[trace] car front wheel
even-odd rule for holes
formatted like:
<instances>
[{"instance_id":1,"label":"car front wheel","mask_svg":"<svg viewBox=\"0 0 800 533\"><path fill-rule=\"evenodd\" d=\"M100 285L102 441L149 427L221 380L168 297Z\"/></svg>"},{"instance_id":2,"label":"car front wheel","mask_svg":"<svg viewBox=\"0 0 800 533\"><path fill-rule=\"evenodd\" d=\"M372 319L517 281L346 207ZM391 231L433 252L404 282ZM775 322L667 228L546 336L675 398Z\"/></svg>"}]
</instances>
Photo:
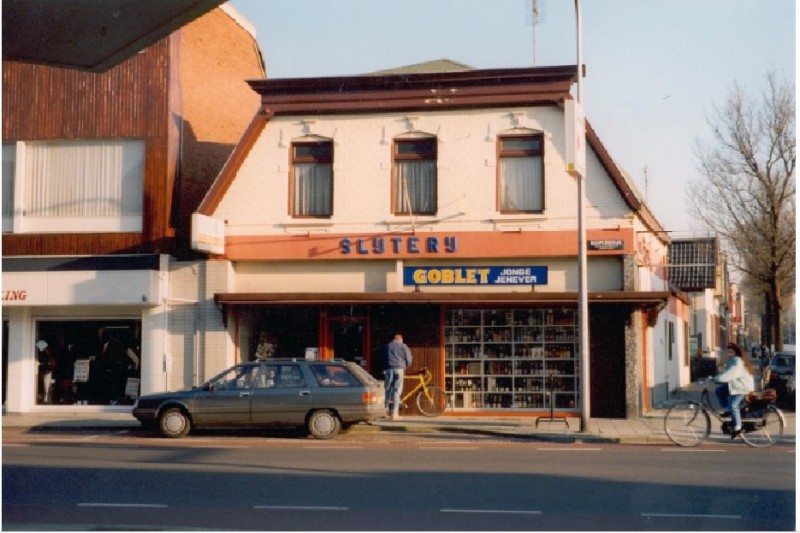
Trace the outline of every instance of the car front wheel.
<instances>
[{"instance_id":1,"label":"car front wheel","mask_svg":"<svg viewBox=\"0 0 800 533\"><path fill-rule=\"evenodd\" d=\"M341 428L341 423L338 417L333 412L326 410L320 410L312 413L309 418L307 424L308 430L311 435L318 439L329 439L336 435Z\"/></svg>"},{"instance_id":2,"label":"car front wheel","mask_svg":"<svg viewBox=\"0 0 800 533\"><path fill-rule=\"evenodd\" d=\"M191 422L187 415L179 408L169 408L162 413L159 419L159 429L164 436L171 438L179 438L185 436L191 430Z\"/></svg>"}]
</instances>

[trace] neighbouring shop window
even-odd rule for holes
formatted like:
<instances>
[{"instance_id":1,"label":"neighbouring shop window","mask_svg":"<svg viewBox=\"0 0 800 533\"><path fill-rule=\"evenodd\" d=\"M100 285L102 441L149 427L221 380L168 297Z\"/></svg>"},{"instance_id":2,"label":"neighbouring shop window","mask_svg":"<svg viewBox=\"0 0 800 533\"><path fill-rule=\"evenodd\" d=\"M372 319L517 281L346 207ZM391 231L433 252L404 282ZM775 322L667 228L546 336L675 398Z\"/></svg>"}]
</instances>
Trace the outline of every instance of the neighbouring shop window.
<instances>
[{"instance_id":1,"label":"neighbouring shop window","mask_svg":"<svg viewBox=\"0 0 800 533\"><path fill-rule=\"evenodd\" d=\"M329 141L319 141L315 142L297 142L292 144L292 215L302 217L330 217L332 212L333 176L333 143Z\"/></svg>"},{"instance_id":2,"label":"neighbouring shop window","mask_svg":"<svg viewBox=\"0 0 800 533\"><path fill-rule=\"evenodd\" d=\"M263 308L255 306L242 311L240 345L242 361L264 360L272 358L305 357L307 349L319 349L319 321L320 313L318 308L292 307Z\"/></svg>"},{"instance_id":3,"label":"neighbouring shop window","mask_svg":"<svg viewBox=\"0 0 800 533\"><path fill-rule=\"evenodd\" d=\"M393 146L394 152L393 213L398 214L435 214L437 210L437 139L433 137L407 139L396 139Z\"/></svg>"},{"instance_id":4,"label":"neighbouring shop window","mask_svg":"<svg viewBox=\"0 0 800 533\"><path fill-rule=\"evenodd\" d=\"M36 339L34 347L37 359L36 385L37 405L59 404L64 405L131 405L138 396L141 373L141 320L97 319L81 320L41 320L36 323Z\"/></svg>"},{"instance_id":5,"label":"neighbouring shop window","mask_svg":"<svg viewBox=\"0 0 800 533\"><path fill-rule=\"evenodd\" d=\"M504 212L540 212L544 210L543 146L543 139L541 135L521 135L498 137L499 151L499 164L498 189L499 211Z\"/></svg>"},{"instance_id":6,"label":"neighbouring shop window","mask_svg":"<svg viewBox=\"0 0 800 533\"><path fill-rule=\"evenodd\" d=\"M445 387L454 408L468 410L518 409L542 410L552 408L562 411L576 410L579 403L579 385L580 373L577 350L577 313L573 308L518 309L447 309L445 325Z\"/></svg>"}]
</instances>

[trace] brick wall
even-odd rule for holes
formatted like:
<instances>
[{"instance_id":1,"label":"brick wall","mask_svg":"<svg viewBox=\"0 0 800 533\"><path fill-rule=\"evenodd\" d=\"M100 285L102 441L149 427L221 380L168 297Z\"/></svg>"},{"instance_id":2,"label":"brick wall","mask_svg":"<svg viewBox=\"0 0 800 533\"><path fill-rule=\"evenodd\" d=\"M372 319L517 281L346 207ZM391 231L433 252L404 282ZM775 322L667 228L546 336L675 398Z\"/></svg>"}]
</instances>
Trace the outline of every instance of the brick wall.
<instances>
[{"instance_id":1,"label":"brick wall","mask_svg":"<svg viewBox=\"0 0 800 533\"><path fill-rule=\"evenodd\" d=\"M244 80L264 78L263 62L254 35L224 9L218 8L180 29L177 55L179 59L180 94L173 96L180 100L174 108L179 109L183 140L183 151L177 205L176 222L178 233L184 235L188 232L190 216L206 193L258 108L261 99ZM181 237L181 245L188 241Z\"/></svg>"}]
</instances>

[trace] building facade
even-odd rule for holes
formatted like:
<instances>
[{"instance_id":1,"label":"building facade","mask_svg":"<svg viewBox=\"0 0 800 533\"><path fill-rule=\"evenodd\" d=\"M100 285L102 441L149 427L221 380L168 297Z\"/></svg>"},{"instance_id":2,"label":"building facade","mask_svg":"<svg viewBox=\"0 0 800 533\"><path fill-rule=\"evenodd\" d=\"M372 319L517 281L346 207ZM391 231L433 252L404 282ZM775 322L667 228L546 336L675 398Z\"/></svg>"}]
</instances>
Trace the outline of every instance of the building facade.
<instances>
[{"instance_id":1,"label":"building facade","mask_svg":"<svg viewBox=\"0 0 800 533\"><path fill-rule=\"evenodd\" d=\"M706 237L673 239L669 255L669 275L671 283L683 292L689 303L689 330L691 366L691 380L715 374L720 360L724 354L727 343L738 341L736 334L731 335L731 318L734 303L729 296L730 287L725 256L721 253L718 237Z\"/></svg>"},{"instance_id":2,"label":"building facade","mask_svg":"<svg viewBox=\"0 0 800 533\"><path fill-rule=\"evenodd\" d=\"M266 75L253 30L232 8L216 8L107 71L97 73L3 60L3 241L3 399L5 413L60 409L129 409L137 394L166 389L185 353L197 351L195 330L202 325L204 309L195 296L182 293L183 279L205 272L204 262L189 251L189 218L228 157L258 105L258 98L242 80Z\"/></svg>"},{"instance_id":3,"label":"building facade","mask_svg":"<svg viewBox=\"0 0 800 533\"><path fill-rule=\"evenodd\" d=\"M428 367L448 394L453 412L580 415L580 380L589 379L591 417L634 417L648 409L688 365L687 303L670 289L665 273L668 238L587 122L586 200L590 334L590 370L581 368L577 332L578 251L576 186L565 165L566 110L575 67L391 74L346 77L250 81L262 105L201 205L195 221L211 228L203 241L215 243L207 268L214 270L213 283L197 289L218 306L220 325L207 333L221 349L213 354L220 366L254 358L259 342L269 344L274 355L356 360L380 379L382 346L400 331L414 354L413 368Z\"/></svg>"}]
</instances>

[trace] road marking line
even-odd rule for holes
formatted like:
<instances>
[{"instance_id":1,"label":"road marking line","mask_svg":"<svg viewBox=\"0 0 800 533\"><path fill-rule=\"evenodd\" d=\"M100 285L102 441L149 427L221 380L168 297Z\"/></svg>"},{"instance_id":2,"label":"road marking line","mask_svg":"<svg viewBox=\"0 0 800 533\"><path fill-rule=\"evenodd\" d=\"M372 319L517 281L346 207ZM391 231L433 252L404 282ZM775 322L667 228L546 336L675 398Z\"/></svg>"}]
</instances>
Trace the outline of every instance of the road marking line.
<instances>
[{"instance_id":1,"label":"road marking line","mask_svg":"<svg viewBox=\"0 0 800 533\"><path fill-rule=\"evenodd\" d=\"M80 507L114 507L137 508L167 508L168 506L164 504L147 504L125 503L78 503L77 506Z\"/></svg>"},{"instance_id":2,"label":"road marking line","mask_svg":"<svg viewBox=\"0 0 800 533\"><path fill-rule=\"evenodd\" d=\"M319 445L308 445L303 447L306 449L319 449L326 450L353 449L358 450L363 449L363 446L341 446Z\"/></svg>"},{"instance_id":3,"label":"road marking line","mask_svg":"<svg viewBox=\"0 0 800 533\"><path fill-rule=\"evenodd\" d=\"M676 452L689 453L698 452L723 453L727 451L723 449L706 449L684 448L679 447L675 448L661 448L661 451L668 452Z\"/></svg>"},{"instance_id":4,"label":"road marking line","mask_svg":"<svg viewBox=\"0 0 800 533\"><path fill-rule=\"evenodd\" d=\"M442 450L446 451L457 450L472 450L472 451L481 449L480 447L472 446L419 446L418 449L423 450Z\"/></svg>"},{"instance_id":5,"label":"road marking line","mask_svg":"<svg viewBox=\"0 0 800 533\"><path fill-rule=\"evenodd\" d=\"M641 513L641 516L646 517L665 517L670 518L674 517L681 518L707 518L730 519L741 519L741 515L730 515L708 514L693 514L671 513Z\"/></svg>"},{"instance_id":6,"label":"road marking line","mask_svg":"<svg viewBox=\"0 0 800 533\"><path fill-rule=\"evenodd\" d=\"M450 509L444 508L439 511L445 513L466 513L505 514L522 514L541 515L543 512L536 510L497 510L487 509L483 510L479 509Z\"/></svg>"},{"instance_id":7,"label":"road marking line","mask_svg":"<svg viewBox=\"0 0 800 533\"><path fill-rule=\"evenodd\" d=\"M538 447L535 451L581 451L579 452L588 451L602 451L602 448L570 448L566 447L562 448L556 447Z\"/></svg>"},{"instance_id":8,"label":"road marking line","mask_svg":"<svg viewBox=\"0 0 800 533\"><path fill-rule=\"evenodd\" d=\"M348 511L350 507L328 506L279 506L257 505L253 509L272 510L291 510L314 511Z\"/></svg>"}]
</instances>

